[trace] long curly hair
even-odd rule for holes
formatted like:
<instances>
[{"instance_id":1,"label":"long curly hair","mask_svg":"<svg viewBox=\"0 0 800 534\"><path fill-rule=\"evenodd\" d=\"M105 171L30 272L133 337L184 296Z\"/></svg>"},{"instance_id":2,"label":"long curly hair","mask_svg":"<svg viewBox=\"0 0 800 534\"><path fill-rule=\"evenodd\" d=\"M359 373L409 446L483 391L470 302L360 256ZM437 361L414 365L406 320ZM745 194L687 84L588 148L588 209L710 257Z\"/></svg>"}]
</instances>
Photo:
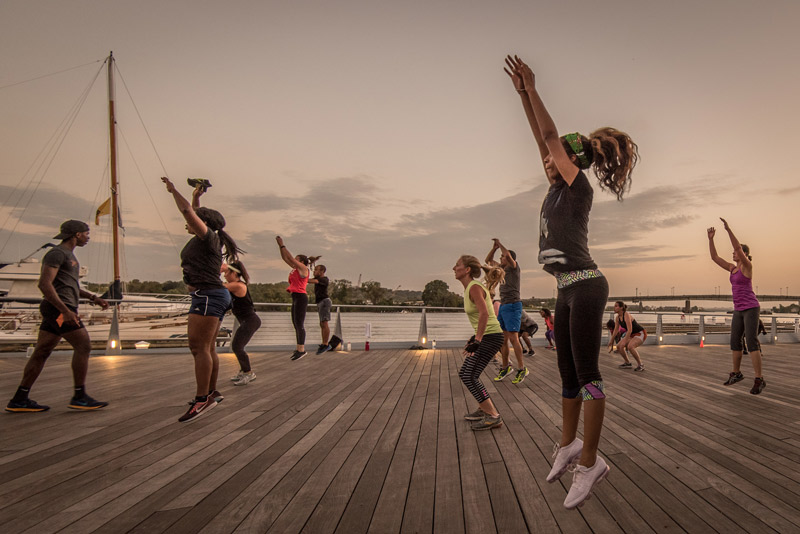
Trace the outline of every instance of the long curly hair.
<instances>
[{"instance_id":1,"label":"long curly hair","mask_svg":"<svg viewBox=\"0 0 800 534\"><path fill-rule=\"evenodd\" d=\"M580 135L584 158L579 158L575 161L575 165L584 170L591 167L600 184L601 189L607 189L614 193L619 201L623 201L623 195L630 190L633 169L639 160L638 146L625 132L609 127L605 127L594 131L587 137ZM566 139L566 136L561 136L561 142L568 155L577 154Z\"/></svg>"},{"instance_id":2,"label":"long curly hair","mask_svg":"<svg viewBox=\"0 0 800 534\"><path fill-rule=\"evenodd\" d=\"M221 213L213 209L205 207L199 207L194 211L197 215L206 225L209 229L217 232L223 247L223 257L230 263L237 259L239 254L244 253L244 251L238 247L232 237L223 230L226 224L225 220Z\"/></svg>"}]
</instances>

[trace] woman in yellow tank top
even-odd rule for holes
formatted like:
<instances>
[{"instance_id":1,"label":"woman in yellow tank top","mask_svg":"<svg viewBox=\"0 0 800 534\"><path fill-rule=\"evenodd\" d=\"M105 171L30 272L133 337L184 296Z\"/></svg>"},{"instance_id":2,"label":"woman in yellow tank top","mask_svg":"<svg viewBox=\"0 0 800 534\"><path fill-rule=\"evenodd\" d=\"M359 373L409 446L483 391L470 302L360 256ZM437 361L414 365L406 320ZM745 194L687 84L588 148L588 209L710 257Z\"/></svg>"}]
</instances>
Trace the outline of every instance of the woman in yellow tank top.
<instances>
[{"instance_id":1,"label":"woman in yellow tank top","mask_svg":"<svg viewBox=\"0 0 800 534\"><path fill-rule=\"evenodd\" d=\"M490 295L491 291L504 277L503 268L482 266L476 257L468 255L462 255L453 267L454 275L464 286L464 309L476 334L467 342L463 352L465 359L459 373L461 380L478 402L478 409L464 417L467 421L473 421L471 426L473 430L486 430L502 426L503 420L493 403L486 389L480 381L480 375L503 344L503 333L494 311ZM476 279L486 270L485 285Z\"/></svg>"}]
</instances>

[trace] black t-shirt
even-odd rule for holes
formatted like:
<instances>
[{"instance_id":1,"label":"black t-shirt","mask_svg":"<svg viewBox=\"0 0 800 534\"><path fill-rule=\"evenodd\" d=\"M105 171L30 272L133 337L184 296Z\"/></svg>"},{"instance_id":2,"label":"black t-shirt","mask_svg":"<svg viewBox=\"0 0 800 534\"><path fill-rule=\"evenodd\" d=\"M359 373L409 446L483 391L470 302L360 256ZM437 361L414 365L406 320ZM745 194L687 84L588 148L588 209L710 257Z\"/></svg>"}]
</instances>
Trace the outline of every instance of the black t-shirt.
<instances>
[{"instance_id":1,"label":"black t-shirt","mask_svg":"<svg viewBox=\"0 0 800 534\"><path fill-rule=\"evenodd\" d=\"M53 285L57 294L64 304L71 308L76 309L79 304L80 288L79 284L80 266L73 252L60 246L56 246L47 252L43 258L42 263L47 266L57 268L58 270L53 281Z\"/></svg>"},{"instance_id":2,"label":"black t-shirt","mask_svg":"<svg viewBox=\"0 0 800 534\"><path fill-rule=\"evenodd\" d=\"M321 277L313 277L318 281L315 285L314 283L315 302L321 302L324 298L329 298L328 293L329 278L323 276Z\"/></svg>"},{"instance_id":3,"label":"black t-shirt","mask_svg":"<svg viewBox=\"0 0 800 534\"><path fill-rule=\"evenodd\" d=\"M552 274L556 274L571 271L597 268L590 255L588 247L588 230L589 214L592 206L593 190L585 174L580 170L570 187L562 180L552 184L543 202L540 216L539 263L544 264L544 270Z\"/></svg>"},{"instance_id":4,"label":"black t-shirt","mask_svg":"<svg viewBox=\"0 0 800 534\"><path fill-rule=\"evenodd\" d=\"M185 283L198 289L220 289L225 288L220 278L222 263L221 243L217 233L207 228L206 236L200 237L195 235L183 248L180 255L183 272L183 279Z\"/></svg>"}]
</instances>

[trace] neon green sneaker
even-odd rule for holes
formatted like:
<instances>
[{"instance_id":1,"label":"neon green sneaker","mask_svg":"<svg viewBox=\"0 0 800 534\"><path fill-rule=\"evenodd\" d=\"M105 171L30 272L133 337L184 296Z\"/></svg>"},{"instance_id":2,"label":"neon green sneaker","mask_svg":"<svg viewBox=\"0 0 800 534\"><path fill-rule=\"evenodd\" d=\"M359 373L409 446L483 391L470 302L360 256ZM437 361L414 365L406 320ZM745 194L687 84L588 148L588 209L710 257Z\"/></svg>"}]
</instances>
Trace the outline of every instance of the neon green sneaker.
<instances>
[{"instance_id":1,"label":"neon green sneaker","mask_svg":"<svg viewBox=\"0 0 800 534\"><path fill-rule=\"evenodd\" d=\"M518 370L518 371L515 377L512 381L513 384L519 384L523 382L525 378L529 373L529 370L526 368L525 368Z\"/></svg>"},{"instance_id":2,"label":"neon green sneaker","mask_svg":"<svg viewBox=\"0 0 800 534\"><path fill-rule=\"evenodd\" d=\"M509 364L509 366L505 368L501 368L497 377L494 378L494 381L502 381L507 375L513 371L513 369Z\"/></svg>"}]
</instances>

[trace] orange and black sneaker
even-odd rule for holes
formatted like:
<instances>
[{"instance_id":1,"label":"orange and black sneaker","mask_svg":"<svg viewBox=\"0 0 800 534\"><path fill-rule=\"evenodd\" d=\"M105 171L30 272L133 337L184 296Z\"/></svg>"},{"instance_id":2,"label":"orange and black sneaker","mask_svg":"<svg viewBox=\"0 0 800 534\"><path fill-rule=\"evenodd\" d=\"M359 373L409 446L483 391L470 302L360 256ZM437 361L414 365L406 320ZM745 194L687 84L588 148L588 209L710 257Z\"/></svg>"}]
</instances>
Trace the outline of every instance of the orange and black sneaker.
<instances>
[{"instance_id":1,"label":"orange and black sneaker","mask_svg":"<svg viewBox=\"0 0 800 534\"><path fill-rule=\"evenodd\" d=\"M190 407L188 411L178 419L179 422L186 423L192 422L211 409L217 404L213 396L208 395L205 400L198 400L196 399L190 402Z\"/></svg>"},{"instance_id":2,"label":"orange and black sneaker","mask_svg":"<svg viewBox=\"0 0 800 534\"><path fill-rule=\"evenodd\" d=\"M9 412L41 412L49 410L49 406L40 405L31 399L27 398L20 401L10 400L5 410Z\"/></svg>"},{"instance_id":3,"label":"orange and black sneaker","mask_svg":"<svg viewBox=\"0 0 800 534\"><path fill-rule=\"evenodd\" d=\"M85 395L81 398L73 397L69 403L68 408L79 410L84 410L86 411L99 409L108 406L109 402L98 401L94 399L87 395Z\"/></svg>"}]
</instances>

